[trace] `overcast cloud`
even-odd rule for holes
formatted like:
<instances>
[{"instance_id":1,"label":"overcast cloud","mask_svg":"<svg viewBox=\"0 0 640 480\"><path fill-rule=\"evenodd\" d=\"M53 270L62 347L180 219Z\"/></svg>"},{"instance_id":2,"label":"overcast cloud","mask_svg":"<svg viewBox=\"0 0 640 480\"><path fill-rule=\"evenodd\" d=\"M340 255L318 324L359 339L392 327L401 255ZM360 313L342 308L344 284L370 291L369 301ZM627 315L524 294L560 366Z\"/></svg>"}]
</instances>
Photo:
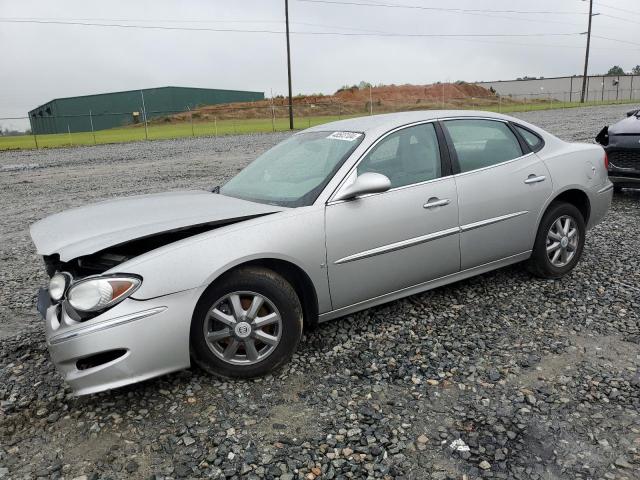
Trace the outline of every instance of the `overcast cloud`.
<instances>
[{"instance_id":1,"label":"overcast cloud","mask_svg":"<svg viewBox=\"0 0 640 480\"><path fill-rule=\"evenodd\" d=\"M264 91L266 95L286 93L286 55L284 34L149 30L67 25L0 23L0 117L23 116L33 107L58 97L171 85ZM510 79L525 75L550 77L582 73L585 36L462 39L334 36L291 34L294 93L332 93L342 85L360 82L424 84L437 81ZM488 16L417 10L314 3L290 0L291 29L295 32L357 32L370 31L427 34L472 34L577 33L586 31L588 2L577 0L452 0L445 2L433 0L389 0L383 3L435 7L500 10L573 11L583 13L524 15L512 13ZM284 0L154 0L93 2L84 0L0 0L0 19L35 18L137 24L211 28L284 30ZM630 42L625 43L593 38L590 74L602 73L615 63L627 70L640 63L640 15L604 7L608 6L640 12L638 0L609 0L594 7L594 11L604 14L594 18L594 35ZM28 123L0 120L0 125L24 128Z\"/></svg>"}]
</instances>

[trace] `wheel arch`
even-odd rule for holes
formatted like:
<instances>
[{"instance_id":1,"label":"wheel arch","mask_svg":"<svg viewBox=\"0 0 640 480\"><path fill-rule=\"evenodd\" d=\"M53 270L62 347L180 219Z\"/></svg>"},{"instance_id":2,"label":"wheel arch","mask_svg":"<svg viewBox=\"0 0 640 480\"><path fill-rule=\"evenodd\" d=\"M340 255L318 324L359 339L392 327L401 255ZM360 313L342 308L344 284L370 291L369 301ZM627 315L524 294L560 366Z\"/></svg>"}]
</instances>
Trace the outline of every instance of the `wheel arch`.
<instances>
[{"instance_id":1,"label":"wheel arch","mask_svg":"<svg viewBox=\"0 0 640 480\"><path fill-rule=\"evenodd\" d=\"M300 301L303 311L304 326L311 328L317 326L319 313L318 298L315 286L306 271L298 265L288 260L272 257L264 257L262 258L256 258L235 264L230 265L225 269L221 271L211 280L198 299L198 303L204 298L209 289L219 282L224 281L224 277L241 268L248 267L261 267L271 270L280 275L288 281L294 289Z\"/></svg>"},{"instance_id":2,"label":"wheel arch","mask_svg":"<svg viewBox=\"0 0 640 480\"><path fill-rule=\"evenodd\" d=\"M559 193L554 197L551 200L545 208L545 213L549 206L555 202L565 202L574 205L582 214L585 225L589 223L591 212L591 203L589 197L586 192L578 188L569 188Z\"/></svg>"},{"instance_id":3,"label":"wheel arch","mask_svg":"<svg viewBox=\"0 0 640 480\"><path fill-rule=\"evenodd\" d=\"M536 228L536 233L542 219L553 203L558 202L565 202L576 206L583 216L585 225L588 225L591 214L591 201L588 194L583 189L578 186L570 186L553 193L540 211L537 219Z\"/></svg>"},{"instance_id":4,"label":"wheel arch","mask_svg":"<svg viewBox=\"0 0 640 480\"><path fill-rule=\"evenodd\" d=\"M543 218L546 213L553 204L557 202L565 202L576 206L583 216L585 225L586 227L589 223L589 219L591 214L591 202L587 193L578 186L569 186L561 190L553 193L546 202L543 207L539 212L535 227L533 234L532 248L539 228Z\"/></svg>"}]
</instances>

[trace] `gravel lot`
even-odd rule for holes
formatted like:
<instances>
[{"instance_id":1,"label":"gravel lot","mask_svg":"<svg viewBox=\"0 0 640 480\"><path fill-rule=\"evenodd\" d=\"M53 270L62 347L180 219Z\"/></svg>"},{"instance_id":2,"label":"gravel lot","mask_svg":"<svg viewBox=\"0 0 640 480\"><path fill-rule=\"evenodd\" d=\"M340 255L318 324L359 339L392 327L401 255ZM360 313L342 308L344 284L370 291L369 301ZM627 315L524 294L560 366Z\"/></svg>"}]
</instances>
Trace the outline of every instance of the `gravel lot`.
<instances>
[{"instance_id":1,"label":"gravel lot","mask_svg":"<svg viewBox=\"0 0 640 480\"><path fill-rule=\"evenodd\" d=\"M628 192L616 196L609 217L589 234L582 262L569 277L557 282L533 279L518 265L353 315L307 332L293 361L277 375L253 381L221 382L193 369L115 391L74 399L51 365L33 304L36 288L46 282L42 264L29 241L27 225L53 212L111 196L217 185L287 134L220 137L55 150L0 153L0 260L0 478L305 478L405 478L640 479L640 194ZM567 140L589 141L602 126L623 117L629 105L518 114Z\"/></svg>"}]
</instances>

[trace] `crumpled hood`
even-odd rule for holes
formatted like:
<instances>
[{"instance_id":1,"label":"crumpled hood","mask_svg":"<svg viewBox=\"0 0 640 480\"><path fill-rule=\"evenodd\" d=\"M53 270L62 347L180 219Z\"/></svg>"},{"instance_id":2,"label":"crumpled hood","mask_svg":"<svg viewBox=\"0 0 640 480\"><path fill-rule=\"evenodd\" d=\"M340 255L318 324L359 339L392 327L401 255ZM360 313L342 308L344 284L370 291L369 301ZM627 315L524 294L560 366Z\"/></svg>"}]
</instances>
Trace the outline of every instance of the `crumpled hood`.
<instances>
[{"instance_id":1,"label":"crumpled hood","mask_svg":"<svg viewBox=\"0 0 640 480\"><path fill-rule=\"evenodd\" d=\"M196 225L226 223L285 210L285 207L281 207L256 203L203 191L176 191L164 193L143 195L119 198L68 210L45 218L32 225L30 229L31 236L39 254L44 255L59 254L61 261L68 261L77 257L91 254L115 245L161 233Z\"/></svg>"}]
</instances>

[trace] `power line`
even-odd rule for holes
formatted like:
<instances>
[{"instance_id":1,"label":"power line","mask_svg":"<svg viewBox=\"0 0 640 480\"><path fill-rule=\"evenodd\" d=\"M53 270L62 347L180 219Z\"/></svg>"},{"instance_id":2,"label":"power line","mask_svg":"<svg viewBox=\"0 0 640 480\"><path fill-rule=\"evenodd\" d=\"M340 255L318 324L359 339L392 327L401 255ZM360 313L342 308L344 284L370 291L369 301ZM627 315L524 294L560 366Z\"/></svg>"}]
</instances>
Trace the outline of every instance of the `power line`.
<instances>
[{"instance_id":1,"label":"power line","mask_svg":"<svg viewBox=\"0 0 640 480\"><path fill-rule=\"evenodd\" d=\"M80 22L76 21L69 22L65 21L45 20L27 20L7 19L1 18L0 23L33 24L42 24L65 25L86 26L109 27L118 28L141 29L166 30L191 31L231 32L249 33L283 34L283 31L279 31L264 29L240 29L218 28L192 27L163 26L159 25L145 25L127 24L105 23Z\"/></svg>"},{"instance_id":2,"label":"power line","mask_svg":"<svg viewBox=\"0 0 640 480\"><path fill-rule=\"evenodd\" d=\"M285 31L281 31L265 29L242 29L170 26L104 23L29 20L4 19L0 19L0 23L39 24L67 25L101 27L137 29L166 30L177 31L201 31L231 33L251 33L274 34L285 34ZM472 37L541 37L574 36L581 35L581 32L561 33L528 33L506 34L433 34L411 33L377 32L338 32L316 31L291 31L290 34L303 35L334 36L364 36L387 37L417 37L421 38Z\"/></svg>"},{"instance_id":3,"label":"power line","mask_svg":"<svg viewBox=\"0 0 640 480\"><path fill-rule=\"evenodd\" d=\"M210 19L206 20L198 19L153 19L111 18L89 17L84 18L74 17L33 17L4 17L4 19L11 20L23 20L46 21L65 21L88 22L134 22L147 23L151 22L168 23L200 23L204 24L209 23L263 23L284 24L283 20L252 20L218 19L214 20Z\"/></svg>"},{"instance_id":4,"label":"power line","mask_svg":"<svg viewBox=\"0 0 640 480\"><path fill-rule=\"evenodd\" d=\"M570 15L583 14L583 12L575 11L533 11L511 10L471 9L456 8L434 7L430 7L414 5L379 3L369 3L353 1L339 0L297 0L300 2L341 5L358 6L390 8L413 9L422 10L466 13L501 13L524 14L541 14Z\"/></svg>"},{"instance_id":5,"label":"power line","mask_svg":"<svg viewBox=\"0 0 640 480\"><path fill-rule=\"evenodd\" d=\"M621 17L616 16L602 13L598 14L601 16L610 18L625 22L634 24L636 25L640 25L640 22L637 20L632 20Z\"/></svg>"},{"instance_id":6,"label":"power line","mask_svg":"<svg viewBox=\"0 0 640 480\"><path fill-rule=\"evenodd\" d=\"M471 39L452 38L448 40L457 41L492 44L522 47L558 48L575 49L584 50L585 46L575 45L542 44L532 43L527 43L493 40ZM605 50L609 52L612 50L606 47L591 47L590 50ZM622 49L620 50L637 52L639 50L634 48L627 49ZM593 35L591 36L594 38L597 36Z\"/></svg>"},{"instance_id":7,"label":"power line","mask_svg":"<svg viewBox=\"0 0 640 480\"><path fill-rule=\"evenodd\" d=\"M210 20L182 19L171 20L157 19L142 19L120 18L104 18L90 17L86 18L36 17L4 17L5 20L42 21L79 22L133 22L148 23L150 22L186 24L219 24L223 23L234 24L238 23L249 24L276 24L283 25L286 23L281 20ZM379 33L380 31L376 30L357 28L350 26L342 26L303 22L290 22L290 24L316 27ZM576 26L579 24L571 24Z\"/></svg>"},{"instance_id":8,"label":"power line","mask_svg":"<svg viewBox=\"0 0 640 480\"><path fill-rule=\"evenodd\" d=\"M234 24L238 23L247 24L275 24L284 25L284 21L278 20L214 20L178 19L174 20L154 19L110 18L86 17L88 18L56 17L5 17L1 20L6 20L42 22L63 22L72 23L76 22L80 23L93 22L136 22L147 23L151 22L187 24L218 24L225 23ZM495 18L535 23L556 24L574 26L582 26L582 23L560 21L544 19L535 19L523 18L487 13L464 12L457 12L457 13ZM324 28L375 33L385 33L384 31L346 26L332 25L304 22L290 22L290 24ZM605 14L600 15L622 20L627 22L636 23L635 21L630 20ZM456 13L448 11L444 13Z\"/></svg>"},{"instance_id":9,"label":"power line","mask_svg":"<svg viewBox=\"0 0 640 480\"><path fill-rule=\"evenodd\" d=\"M478 9L447 8L443 7L429 7L414 5L379 3L370 3L346 0L297 0L300 2L337 5L375 7L392 8L413 9L449 13L454 13L492 18L496 18L537 23L556 24L575 26L582 26L582 24L555 20L523 18L501 15L499 13L524 14L542 14L583 15L583 12L575 11L546 11L502 10ZM604 16L631 23L637 23L636 21L630 20L624 18L606 14L597 14Z\"/></svg>"},{"instance_id":10,"label":"power line","mask_svg":"<svg viewBox=\"0 0 640 480\"><path fill-rule=\"evenodd\" d=\"M640 47L640 43L623 40L607 37L595 35L592 35L593 38L595 38L607 40L622 43L633 45Z\"/></svg>"},{"instance_id":11,"label":"power line","mask_svg":"<svg viewBox=\"0 0 640 480\"><path fill-rule=\"evenodd\" d=\"M630 14L635 15L639 15L640 17L640 11L635 11L622 8L618 7L615 7L605 3L600 2L596 2L595 4L601 7L624 12Z\"/></svg>"},{"instance_id":12,"label":"power line","mask_svg":"<svg viewBox=\"0 0 640 480\"><path fill-rule=\"evenodd\" d=\"M516 17L504 15L488 13L464 12L445 11L444 13L457 13L465 15L488 17L486 18L504 19L514 21L536 23L555 24L575 26L582 26L581 24L573 22L568 22L553 20Z\"/></svg>"},{"instance_id":13,"label":"power line","mask_svg":"<svg viewBox=\"0 0 640 480\"><path fill-rule=\"evenodd\" d=\"M362 31L354 32L302 31L291 31L290 34L316 36L358 36L424 38L449 38L453 39L470 38L553 37L562 36L566 37L582 35L584 32L566 33L534 33L512 34L432 34L387 32L358 29ZM282 35L284 31L264 29L243 29L169 26L85 22L50 20L30 20L14 18L0 18L0 23L72 25L81 26L117 28L142 29L180 31L199 31L229 33L257 33ZM592 35L596 38L618 42L640 47L639 43L608 37ZM569 45L554 45L518 44L522 46L535 46L569 48L583 48ZM337 26L323 25L324 28L351 28ZM308 25L321 26L320 24L306 24ZM501 42L506 44L514 44L511 42ZM301 25L305 22L297 22ZM491 42L499 44L499 42Z\"/></svg>"},{"instance_id":14,"label":"power line","mask_svg":"<svg viewBox=\"0 0 640 480\"><path fill-rule=\"evenodd\" d=\"M277 20L206 20L184 19L174 20L150 19L104 18L71 18L49 17L3 17L8 20L56 21L75 22L131 22L148 23L150 22L186 24L214 24L227 23L232 24L236 23L253 24L284 24L284 22ZM464 12L444 12L447 13L459 13L469 15L536 23L555 24L575 26L582 26L582 24L573 22L566 22L554 20L522 18L488 13ZM303 22L290 22L290 24L327 28L337 28L346 30L375 32L374 30L342 26L333 26L322 24Z\"/></svg>"}]
</instances>

